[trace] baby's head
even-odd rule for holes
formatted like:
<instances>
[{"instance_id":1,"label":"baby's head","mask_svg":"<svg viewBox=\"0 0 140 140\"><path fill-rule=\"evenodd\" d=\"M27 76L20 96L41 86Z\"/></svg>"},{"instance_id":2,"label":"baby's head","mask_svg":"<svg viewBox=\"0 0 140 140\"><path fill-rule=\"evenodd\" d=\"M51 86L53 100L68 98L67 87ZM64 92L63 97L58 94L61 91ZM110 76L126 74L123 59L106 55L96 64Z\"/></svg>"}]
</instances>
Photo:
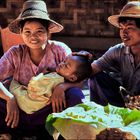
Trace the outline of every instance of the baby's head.
<instances>
[{"instance_id":1,"label":"baby's head","mask_svg":"<svg viewBox=\"0 0 140 140\"><path fill-rule=\"evenodd\" d=\"M84 56L76 55L70 55L66 57L66 59L57 66L56 71L57 73L64 77L65 80L71 82L79 82L89 77L90 77L90 76L92 72L91 62L89 61L88 57Z\"/></svg>"}]
</instances>

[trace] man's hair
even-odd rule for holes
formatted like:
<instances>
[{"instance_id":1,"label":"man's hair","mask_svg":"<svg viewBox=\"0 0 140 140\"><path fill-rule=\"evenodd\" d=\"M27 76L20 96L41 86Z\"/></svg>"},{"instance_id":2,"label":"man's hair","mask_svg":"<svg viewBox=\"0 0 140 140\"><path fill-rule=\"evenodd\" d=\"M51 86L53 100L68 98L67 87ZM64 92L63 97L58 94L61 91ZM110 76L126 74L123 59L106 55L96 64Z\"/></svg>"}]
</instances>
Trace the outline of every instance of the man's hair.
<instances>
[{"instance_id":1,"label":"man's hair","mask_svg":"<svg viewBox=\"0 0 140 140\"><path fill-rule=\"evenodd\" d=\"M89 78L92 73L91 60L88 60L90 59L86 56L76 55L78 58L78 64L77 71L75 73L76 77L77 75L77 80L74 82L79 82L87 78Z\"/></svg>"},{"instance_id":2,"label":"man's hair","mask_svg":"<svg viewBox=\"0 0 140 140\"><path fill-rule=\"evenodd\" d=\"M134 20L136 24L137 27L140 28L140 18L126 17L119 17L118 22L121 23L126 23L128 19L129 20Z\"/></svg>"}]
</instances>

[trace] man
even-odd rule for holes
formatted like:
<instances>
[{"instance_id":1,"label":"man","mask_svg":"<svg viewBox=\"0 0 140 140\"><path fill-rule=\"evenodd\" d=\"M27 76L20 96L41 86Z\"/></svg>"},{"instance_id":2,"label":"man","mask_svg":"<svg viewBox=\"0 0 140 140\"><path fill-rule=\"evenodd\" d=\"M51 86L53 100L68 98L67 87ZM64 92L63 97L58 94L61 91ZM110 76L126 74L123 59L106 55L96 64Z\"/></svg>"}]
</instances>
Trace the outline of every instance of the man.
<instances>
[{"instance_id":1,"label":"man","mask_svg":"<svg viewBox=\"0 0 140 140\"><path fill-rule=\"evenodd\" d=\"M116 45L110 48L109 49L104 55L97 60L96 60L92 63L93 75L89 80L90 84L90 97L91 101L95 101L95 102L103 105L107 105L109 103L113 105L122 107L125 106L124 100L119 92L119 88L121 84L124 87L130 92L131 96L139 95L140 93L140 4L139 0L134 2L129 2L124 6L119 15L113 15L108 18L108 21L113 25L119 28L120 30L120 36L122 40L123 43L119 44ZM102 71L112 72L112 71L116 73L117 72L121 77L121 82L119 82Z\"/></svg>"}]
</instances>

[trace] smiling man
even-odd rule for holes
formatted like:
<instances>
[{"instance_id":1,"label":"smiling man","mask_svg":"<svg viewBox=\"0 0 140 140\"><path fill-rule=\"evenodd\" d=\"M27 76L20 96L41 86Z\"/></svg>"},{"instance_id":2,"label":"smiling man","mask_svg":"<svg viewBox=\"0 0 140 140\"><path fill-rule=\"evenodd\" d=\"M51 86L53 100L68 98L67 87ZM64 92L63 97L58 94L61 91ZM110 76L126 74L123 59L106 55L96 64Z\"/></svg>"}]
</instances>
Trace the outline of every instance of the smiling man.
<instances>
[{"instance_id":1,"label":"smiling man","mask_svg":"<svg viewBox=\"0 0 140 140\"><path fill-rule=\"evenodd\" d=\"M92 63L93 75L90 79L90 99L95 102L103 105L107 105L109 103L113 105L122 107L125 106L124 100L119 92L119 89L120 85L121 85L127 89L131 95L132 96L139 95L140 93L140 39L140 2L136 1L134 2L129 2L124 6L119 15L113 15L108 18L108 21L113 25L119 28L120 30L120 35L122 42L121 44L118 44L110 48L109 49L104 55L97 60L96 60ZM112 72L116 73L120 76L121 80L119 81L116 80L106 73L102 72L104 71L109 72L109 75L111 71Z\"/></svg>"}]
</instances>

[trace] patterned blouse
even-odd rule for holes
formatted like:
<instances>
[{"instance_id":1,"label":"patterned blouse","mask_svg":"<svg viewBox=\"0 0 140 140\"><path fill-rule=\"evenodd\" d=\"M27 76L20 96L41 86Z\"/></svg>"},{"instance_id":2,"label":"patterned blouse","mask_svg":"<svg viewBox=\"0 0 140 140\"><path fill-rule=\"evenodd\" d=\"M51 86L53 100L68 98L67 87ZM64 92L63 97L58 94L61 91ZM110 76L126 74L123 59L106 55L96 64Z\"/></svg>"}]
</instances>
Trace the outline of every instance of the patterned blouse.
<instances>
[{"instance_id":1,"label":"patterned blouse","mask_svg":"<svg viewBox=\"0 0 140 140\"><path fill-rule=\"evenodd\" d=\"M35 76L44 71L48 68L55 68L59 63L65 59L65 57L71 53L71 50L66 44L62 43L63 42L49 40L47 45L45 49L46 49L46 52L39 64L38 66L33 63L30 57L29 53L29 49L27 46L23 45L19 45L11 47L1 58L0 61L0 81L4 83L6 87L9 87L9 82L11 78L9 77L12 77L21 84L27 86L30 79L34 76Z\"/></svg>"}]
</instances>

